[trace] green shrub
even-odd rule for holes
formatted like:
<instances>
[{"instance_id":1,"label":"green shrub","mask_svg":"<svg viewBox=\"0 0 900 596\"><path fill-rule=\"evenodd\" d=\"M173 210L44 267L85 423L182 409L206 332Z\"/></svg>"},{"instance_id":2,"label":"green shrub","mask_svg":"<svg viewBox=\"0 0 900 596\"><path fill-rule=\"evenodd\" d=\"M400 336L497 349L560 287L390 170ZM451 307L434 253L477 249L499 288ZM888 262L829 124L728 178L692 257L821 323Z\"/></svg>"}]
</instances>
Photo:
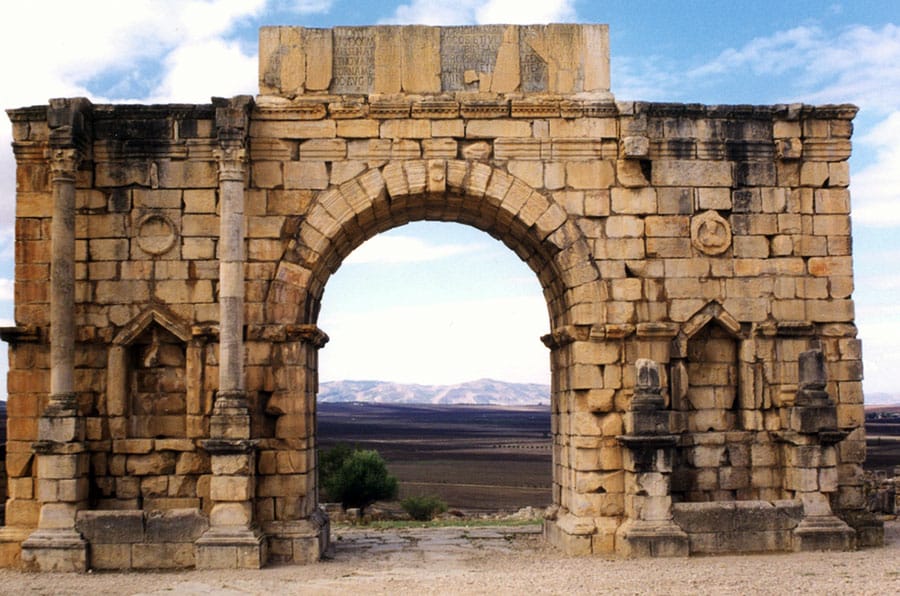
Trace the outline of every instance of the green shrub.
<instances>
[{"instance_id":1,"label":"green shrub","mask_svg":"<svg viewBox=\"0 0 900 596\"><path fill-rule=\"evenodd\" d=\"M429 521L439 514L447 511L447 504L436 496L411 496L401 501L402 508L409 514L412 519L419 521Z\"/></svg>"},{"instance_id":2,"label":"green shrub","mask_svg":"<svg viewBox=\"0 0 900 596\"><path fill-rule=\"evenodd\" d=\"M330 482L330 480L341 467L348 458L356 451L347 444L341 443L332 448L323 451L319 450L318 461L318 478L320 490L326 494L321 495L324 502L329 502L338 500L330 495L326 487Z\"/></svg>"},{"instance_id":3,"label":"green shrub","mask_svg":"<svg viewBox=\"0 0 900 596\"><path fill-rule=\"evenodd\" d=\"M373 450L354 450L340 459L340 465L330 461L329 466L334 465L334 469L327 474L322 474L322 484L331 499L341 503L344 509L359 508L361 512L375 501L394 498L398 489L397 479L389 474L385 462L378 452Z\"/></svg>"}]
</instances>

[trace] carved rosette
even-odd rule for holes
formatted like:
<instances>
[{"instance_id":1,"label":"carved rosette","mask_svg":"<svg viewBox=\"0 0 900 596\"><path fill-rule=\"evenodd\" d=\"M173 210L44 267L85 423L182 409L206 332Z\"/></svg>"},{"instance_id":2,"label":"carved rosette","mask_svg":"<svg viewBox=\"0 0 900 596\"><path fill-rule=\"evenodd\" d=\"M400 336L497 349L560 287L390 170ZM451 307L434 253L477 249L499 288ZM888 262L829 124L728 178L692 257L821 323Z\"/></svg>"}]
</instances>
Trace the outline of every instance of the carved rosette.
<instances>
[{"instance_id":1,"label":"carved rosette","mask_svg":"<svg viewBox=\"0 0 900 596\"><path fill-rule=\"evenodd\" d=\"M158 213L152 213L143 218L138 225L138 232L136 238L138 246L145 252L151 255L161 255L171 250L178 238L176 227L168 217Z\"/></svg>"},{"instance_id":2,"label":"carved rosette","mask_svg":"<svg viewBox=\"0 0 900 596\"><path fill-rule=\"evenodd\" d=\"M691 222L691 237L692 245L702 253L713 256L723 254L732 244L732 230L729 222L715 211L707 211L694 217Z\"/></svg>"}]
</instances>

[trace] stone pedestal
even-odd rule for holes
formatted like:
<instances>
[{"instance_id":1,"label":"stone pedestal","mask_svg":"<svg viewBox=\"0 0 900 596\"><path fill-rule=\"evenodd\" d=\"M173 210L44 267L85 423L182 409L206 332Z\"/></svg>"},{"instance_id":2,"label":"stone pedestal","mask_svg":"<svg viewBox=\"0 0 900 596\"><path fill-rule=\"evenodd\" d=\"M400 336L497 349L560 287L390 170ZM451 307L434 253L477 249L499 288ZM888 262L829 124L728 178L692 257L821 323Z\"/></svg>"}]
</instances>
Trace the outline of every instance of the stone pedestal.
<instances>
[{"instance_id":1,"label":"stone pedestal","mask_svg":"<svg viewBox=\"0 0 900 596\"><path fill-rule=\"evenodd\" d=\"M636 387L630 410L625 417L626 434L617 438L623 448L623 465L626 477L625 513L627 520L616 532L616 552L625 556L687 556L689 552L688 535L673 522L671 490L672 465L677 438L669 433L669 412L662 409L664 404L661 393L659 364L651 360L639 359L636 364Z\"/></svg>"},{"instance_id":2,"label":"stone pedestal","mask_svg":"<svg viewBox=\"0 0 900 596\"><path fill-rule=\"evenodd\" d=\"M21 559L24 567L31 570L84 572L88 565L87 554L88 544L76 529L77 511L85 506L88 495L88 484L86 476L88 461L83 445L84 422L78 413L73 394L54 395L38 424L41 440L34 444L37 461L37 489L42 503L37 529L21 545Z\"/></svg>"},{"instance_id":3,"label":"stone pedestal","mask_svg":"<svg viewBox=\"0 0 900 596\"><path fill-rule=\"evenodd\" d=\"M616 533L616 553L630 557L657 556L689 556L689 537L673 520L671 490L671 476L676 437L672 435L626 435L619 437L620 443L625 447L623 460L626 476L626 515L629 519L619 527Z\"/></svg>"},{"instance_id":4,"label":"stone pedestal","mask_svg":"<svg viewBox=\"0 0 900 596\"><path fill-rule=\"evenodd\" d=\"M849 550L855 547L856 532L833 513L828 495L837 491L837 461L835 444L847 436L837 429L836 406L826 391L826 379L823 353L817 348L800 353L799 368L799 387L794 405L790 412L790 430L782 435L786 458L785 485L803 505L803 518L793 532L793 546L796 551L832 550Z\"/></svg>"},{"instance_id":5,"label":"stone pedestal","mask_svg":"<svg viewBox=\"0 0 900 596\"><path fill-rule=\"evenodd\" d=\"M258 529L239 527L213 527L195 542L195 560L197 569L259 569L267 562L267 551L266 540Z\"/></svg>"},{"instance_id":6,"label":"stone pedestal","mask_svg":"<svg viewBox=\"0 0 900 596\"><path fill-rule=\"evenodd\" d=\"M545 516L543 524L543 537L551 544L569 556L578 556L589 555L595 553L594 544L598 529L594 520L580 517L565 511L557 511L549 516Z\"/></svg>"},{"instance_id":7,"label":"stone pedestal","mask_svg":"<svg viewBox=\"0 0 900 596\"><path fill-rule=\"evenodd\" d=\"M329 547L330 541L330 524L328 516L323 510L318 509L305 520L275 521L265 524L265 532L270 544L270 557L277 561L281 561L302 564L312 563L319 560Z\"/></svg>"},{"instance_id":8,"label":"stone pedestal","mask_svg":"<svg viewBox=\"0 0 900 596\"><path fill-rule=\"evenodd\" d=\"M253 513L253 500L255 484L255 442L247 439L210 439L202 445L211 455L211 464L213 475L210 481L210 498L213 502L210 514L210 528L195 543L195 560L197 569L234 568L260 568L267 561L267 545L264 536L255 525Z\"/></svg>"},{"instance_id":9,"label":"stone pedestal","mask_svg":"<svg viewBox=\"0 0 900 596\"><path fill-rule=\"evenodd\" d=\"M825 516L810 516L803 519L793 533L795 551L848 550L852 550L855 546L856 532L833 514Z\"/></svg>"},{"instance_id":10,"label":"stone pedestal","mask_svg":"<svg viewBox=\"0 0 900 596\"><path fill-rule=\"evenodd\" d=\"M80 534L72 528L61 528L57 529L40 529L31 534L22 544L21 559L24 569L36 571L83 572L88 568L87 543Z\"/></svg>"}]
</instances>

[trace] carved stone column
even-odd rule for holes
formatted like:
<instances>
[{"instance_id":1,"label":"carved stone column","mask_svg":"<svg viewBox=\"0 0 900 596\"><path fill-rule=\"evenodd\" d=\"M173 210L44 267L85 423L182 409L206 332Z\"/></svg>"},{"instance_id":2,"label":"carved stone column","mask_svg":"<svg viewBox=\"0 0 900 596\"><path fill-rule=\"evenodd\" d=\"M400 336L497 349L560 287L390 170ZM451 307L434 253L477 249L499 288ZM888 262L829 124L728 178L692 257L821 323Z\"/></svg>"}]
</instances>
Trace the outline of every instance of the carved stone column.
<instances>
[{"instance_id":1,"label":"carved stone column","mask_svg":"<svg viewBox=\"0 0 900 596\"><path fill-rule=\"evenodd\" d=\"M26 567L43 570L84 571L87 566L87 543L75 528L77 511L85 507L88 494L88 460L84 445L85 435L85 420L79 413L74 384L75 328L74 263L75 247L75 196L76 174L84 153L84 111L91 105L84 99L59 99L50 101L47 120L50 127L49 159L53 205L51 229L50 304L50 399L38 422L38 441L33 445L37 458L37 494L41 504L38 529L22 543L22 560Z\"/></svg>"},{"instance_id":2,"label":"carved stone column","mask_svg":"<svg viewBox=\"0 0 900 596\"><path fill-rule=\"evenodd\" d=\"M219 199L220 205L219 274L220 329L219 386L210 422L210 439L204 442L204 447L211 455L212 478L210 484L210 498L213 503L210 515L210 529L194 543L197 568L259 568L267 561L266 541L254 522L253 510L255 491L255 442L251 438L251 427L244 382L244 250L245 222L244 218L245 144L251 100L246 95L226 100L216 100L216 124L220 148L216 153L219 171Z\"/></svg>"},{"instance_id":3,"label":"carved stone column","mask_svg":"<svg viewBox=\"0 0 900 596\"><path fill-rule=\"evenodd\" d=\"M219 383L211 432L212 437L245 439L249 437L249 417L247 413L244 379L244 344L243 340L244 316L244 244L246 224L244 217L244 191L246 171L244 139L247 132L247 113L250 98L239 97L216 109L216 121L220 147L216 152L219 174L220 231L219 246L219 277L220 328ZM217 426L216 418L234 416L235 425Z\"/></svg>"},{"instance_id":4,"label":"carved stone column","mask_svg":"<svg viewBox=\"0 0 900 596\"><path fill-rule=\"evenodd\" d=\"M636 363L636 387L630 410L625 416L625 434L617 438L623 446L623 466L625 470L625 508L626 520L616 532L616 551L627 556L686 556L690 553L687 534L674 523L672 511L671 479L676 437L670 433L670 412L664 409L659 363L648 359L638 359Z\"/></svg>"},{"instance_id":5,"label":"carved stone column","mask_svg":"<svg viewBox=\"0 0 900 596\"><path fill-rule=\"evenodd\" d=\"M794 405L790 411L790 430L781 436L785 444L785 486L803 505L803 519L794 531L794 550L848 550L854 547L855 531L835 515L831 508L829 494L837 490L837 468L836 443L845 438L847 433L837 429L836 405L825 390L826 380L824 357L820 349L812 349L799 354L799 386Z\"/></svg>"}]
</instances>

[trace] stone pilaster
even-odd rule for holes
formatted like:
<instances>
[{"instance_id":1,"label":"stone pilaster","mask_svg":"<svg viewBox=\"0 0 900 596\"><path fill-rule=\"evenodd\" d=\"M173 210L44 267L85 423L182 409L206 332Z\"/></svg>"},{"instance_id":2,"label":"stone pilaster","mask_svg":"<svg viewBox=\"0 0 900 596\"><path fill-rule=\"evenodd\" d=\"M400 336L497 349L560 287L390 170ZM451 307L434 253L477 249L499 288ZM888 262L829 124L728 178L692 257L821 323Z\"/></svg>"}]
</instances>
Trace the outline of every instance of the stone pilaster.
<instances>
[{"instance_id":1,"label":"stone pilaster","mask_svg":"<svg viewBox=\"0 0 900 596\"><path fill-rule=\"evenodd\" d=\"M287 325L284 342L277 346L282 367L276 389L267 406L267 413L276 416L277 458L288 466L293 482L268 490L276 518L263 525L270 544L273 558L296 563L307 563L319 560L329 546L330 524L327 514L319 507L317 491L316 432L315 422L318 360L318 352L329 340L328 335L313 324ZM276 476L260 476L260 482L273 487L277 475L284 474L284 467L268 471Z\"/></svg>"},{"instance_id":2,"label":"stone pilaster","mask_svg":"<svg viewBox=\"0 0 900 596\"><path fill-rule=\"evenodd\" d=\"M197 568L258 568L265 564L267 556L266 542L255 522L253 512L256 479L255 460L255 441L251 440L251 425L244 384L244 243L246 226L244 216L246 165L245 139L247 134L250 97L240 96L229 100L216 100L216 122L219 144L216 154L219 176L220 229L219 238L219 278L220 330L219 385L210 422L210 439L203 443L211 458L212 476L210 486L211 509L209 530L194 543Z\"/></svg>"},{"instance_id":3,"label":"stone pilaster","mask_svg":"<svg viewBox=\"0 0 900 596\"><path fill-rule=\"evenodd\" d=\"M837 490L837 461L835 444L847 436L837 428L836 405L825 390L826 380L824 357L821 350L813 349L801 353L799 360L799 385L794 404L790 411L790 429L782 437L785 443L785 487L803 504L803 519L794 531L794 549L799 551L822 550L847 550L854 547L856 532L832 512L829 495Z\"/></svg>"},{"instance_id":4,"label":"stone pilaster","mask_svg":"<svg viewBox=\"0 0 900 596\"><path fill-rule=\"evenodd\" d=\"M626 556L686 556L690 553L687 534L673 522L671 483L676 437L670 433L670 411L664 410L659 364L649 359L638 359L636 363L636 386L630 409L624 419L626 434L617 438L623 447L623 467L625 471L625 509L626 521L618 529L616 535L616 551Z\"/></svg>"},{"instance_id":5,"label":"stone pilaster","mask_svg":"<svg viewBox=\"0 0 900 596\"><path fill-rule=\"evenodd\" d=\"M57 99L50 102L47 121L50 127L49 158L53 211L51 227L50 302L50 394L48 403L38 422L38 440L34 445L37 462L37 492L41 505L38 527L22 544L22 561L26 567L42 570L83 571L87 568L87 543L75 528L77 511L85 507L88 495L88 457L85 451L85 422L78 409L74 385L75 333L74 257L76 172L82 159L85 135L84 112L91 105L84 99Z\"/></svg>"}]
</instances>

